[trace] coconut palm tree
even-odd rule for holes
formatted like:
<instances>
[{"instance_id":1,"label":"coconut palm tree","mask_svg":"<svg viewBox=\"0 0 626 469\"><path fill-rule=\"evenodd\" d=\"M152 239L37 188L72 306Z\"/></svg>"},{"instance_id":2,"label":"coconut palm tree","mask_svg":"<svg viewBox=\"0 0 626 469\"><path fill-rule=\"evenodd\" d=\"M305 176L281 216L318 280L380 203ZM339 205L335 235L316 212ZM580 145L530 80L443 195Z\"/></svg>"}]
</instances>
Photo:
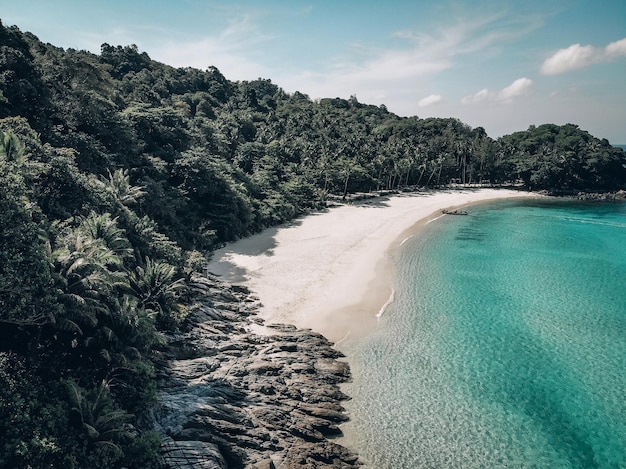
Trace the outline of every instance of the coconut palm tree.
<instances>
[{"instance_id":1,"label":"coconut palm tree","mask_svg":"<svg viewBox=\"0 0 626 469\"><path fill-rule=\"evenodd\" d=\"M146 258L144 267L139 266L129 275L130 288L139 301L139 307L144 310L150 310L156 312L159 319L167 321L174 320L176 323L180 317L179 315L182 311L182 306L177 301L184 286L183 279L174 279L177 270L171 265L165 262Z\"/></svg>"},{"instance_id":2,"label":"coconut palm tree","mask_svg":"<svg viewBox=\"0 0 626 469\"><path fill-rule=\"evenodd\" d=\"M117 225L118 217L112 218L109 213L97 214L93 211L86 217L82 218L78 229L83 234L95 240L100 240L117 255L124 259L132 255L132 248L124 230Z\"/></svg>"},{"instance_id":3,"label":"coconut palm tree","mask_svg":"<svg viewBox=\"0 0 626 469\"><path fill-rule=\"evenodd\" d=\"M98 323L98 316L110 314L106 299L112 296L117 289L125 288L127 284L127 276L123 269L123 258L106 244L106 237L94 237L91 231L100 226L106 226L107 217L102 217L99 224L95 221L97 217L88 217L77 228L68 230L58 241L59 246L51 255L56 268L58 286L61 290L60 299L65 305L64 311L59 316L57 322L61 329L70 330L80 335L85 334L84 327L95 328ZM109 223L105 235L109 237L109 241L120 250L123 245L115 233L114 225Z\"/></svg>"},{"instance_id":4,"label":"coconut palm tree","mask_svg":"<svg viewBox=\"0 0 626 469\"><path fill-rule=\"evenodd\" d=\"M108 455L108 459L112 462L120 459L123 455L121 443L134 437L133 426L129 423L133 420L131 415L116 406L110 391L110 381L102 380L98 385L88 391L73 380L69 380L65 382L68 390L71 406L72 415L85 434L89 445L97 451Z\"/></svg>"},{"instance_id":5,"label":"coconut palm tree","mask_svg":"<svg viewBox=\"0 0 626 469\"><path fill-rule=\"evenodd\" d=\"M130 177L127 169L118 169L112 173L108 170L108 179L104 180L107 190L114 196L115 200L125 206L136 204L145 193L142 186L134 186L130 184Z\"/></svg>"}]
</instances>

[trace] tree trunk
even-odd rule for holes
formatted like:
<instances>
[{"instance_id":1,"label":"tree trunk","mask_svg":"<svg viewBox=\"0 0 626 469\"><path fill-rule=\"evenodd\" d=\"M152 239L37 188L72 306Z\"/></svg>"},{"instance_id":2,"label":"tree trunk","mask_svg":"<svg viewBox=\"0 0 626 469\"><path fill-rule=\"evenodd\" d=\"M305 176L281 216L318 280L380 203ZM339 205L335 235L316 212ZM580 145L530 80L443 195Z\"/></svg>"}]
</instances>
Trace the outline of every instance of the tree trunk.
<instances>
[{"instance_id":1,"label":"tree trunk","mask_svg":"<svg viewBox=\"0 0 626 469\"><path fill-rule=\"evenodd\" d=\"M342 200L345 201L347 196L349 180L351 173L351 169L348 169L345 180L344 184L344 188L343 193Z\"/></svg>"},{"instance_id":2,"label":"tree trunk","mask_svg":"<svg viewBox=\"0 0 626 469\"><path fill-rule=\"evenodd\" d=\"M430 175L427 181L426 186L428 187L436 171L436 168L433 168L433 170Z\"/></svg>"},{"instance_id":3,"label":"tree trunk","mask_svg":"<svg viewBox=\"0 0 626 469\"><path fill-rule=\"evenodd\" d=\"M438 187L440 184L440 180L443 167L443 160L440 165L439 170L437 182Z\"/></svg>"}]
</instances>

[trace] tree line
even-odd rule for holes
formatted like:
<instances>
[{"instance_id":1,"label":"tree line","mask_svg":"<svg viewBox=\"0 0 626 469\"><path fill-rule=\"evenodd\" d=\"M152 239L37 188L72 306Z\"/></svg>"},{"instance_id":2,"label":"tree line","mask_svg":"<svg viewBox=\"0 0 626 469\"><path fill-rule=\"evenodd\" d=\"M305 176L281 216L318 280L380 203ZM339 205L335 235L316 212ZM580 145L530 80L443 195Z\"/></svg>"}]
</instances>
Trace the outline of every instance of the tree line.
<instances>
[{"instance_id":1,"label":"tree line","mask_svg":"<svg viewBox=\"0 0 626 469\"><path fill-rule=\"evenodd\" d=\"M625 152L573 125L542 125L493 140L482 127L472 128L457 119L399 117L383 107L360 103L356 97L313 100L301 92L287 93L268 79L231 82L214 67L203 70L171 67L155 61L135 46L102 45L100 54L45 45L32 34L0 24L0 352L0 467L158 467L159 436L152 431L149 415L156 401L155 361L164 344L164 334L184 321L190 273L201 268L208 253L222 243L254 233L358 192L436 187L452 183L519 184L536 191L616 190L626 186Z\"/></svg>"}]
</instances>

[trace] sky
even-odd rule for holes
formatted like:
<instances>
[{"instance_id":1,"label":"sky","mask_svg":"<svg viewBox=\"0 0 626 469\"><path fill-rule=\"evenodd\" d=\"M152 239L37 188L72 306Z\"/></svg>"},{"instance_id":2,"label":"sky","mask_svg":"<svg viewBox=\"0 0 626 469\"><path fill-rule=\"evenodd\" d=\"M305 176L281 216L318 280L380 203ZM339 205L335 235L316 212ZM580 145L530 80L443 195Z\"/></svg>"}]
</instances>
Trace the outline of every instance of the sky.
<instances>
[{"instance_id":1,"label":"sky","mask_svg":"<svg viewBox=\"0 0 626 469\"><path fill-rule=\"evenodd\" d=\"M456 117L473 127L481 126L494 138L544 123L573 124L615 144L626 144L626 0L307 0L106 0L0 0L0 18L5 26L14 25L55 46L100 52L100 44L123 45L135 44L153 59L176 67L217 68L231 81L269 79L289 93L299 91L313 98L356 96L360 103L382 105L400 116Z\"/></svg>"}]
</instances>

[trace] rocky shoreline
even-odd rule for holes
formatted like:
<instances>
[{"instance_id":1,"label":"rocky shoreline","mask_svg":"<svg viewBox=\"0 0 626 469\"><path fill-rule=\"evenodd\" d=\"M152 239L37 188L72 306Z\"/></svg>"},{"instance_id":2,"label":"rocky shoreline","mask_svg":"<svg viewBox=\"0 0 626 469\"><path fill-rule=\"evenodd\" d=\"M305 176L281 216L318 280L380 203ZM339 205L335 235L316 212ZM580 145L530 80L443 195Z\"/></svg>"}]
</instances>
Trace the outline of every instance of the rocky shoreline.
<instances>
[{"instance_id":1,"label":"rocky shoreline","mask_svg":"<svg viewBox=\"0 0 626 469\"><path fill-rule=\"evenodd\" d=\"M583 201L600 202L605 202L626 201L626 190L622 189L623 190L599 192L587 191L562 190L540 191L537 193L549 196L562 197L568 197Z\"/></svg>"},{"instance_id":2,"label":"rocky shoreline","mask_svg":"<svg viewBox=\"0 0 626 469\"><path fill-rule=\"evenodd\" d=\"M593 192L581 192L577 193L576 198L580 200L596 201L603 202L626 201L626 190L620 190L616 192L605 192L601 193Z\"/></svg>"},{"instance_id":3,"label":"rocky shoreline","mask_svg":"<svg viewBox=\"0 0 626 469\"><path fill-rule=\"evenodd\" d=\"M339 389L340 384L350 379L350 370L341 353L322 335L289 325L272 324L264 326L256 313L260 303L244 287L222 283L217 278L196 276L192 280L195 302L181 331L166 338L168 343L160 368L159 407L155 416L157 427L166 437L163 449L164 464L171 469L274 468L356 468L361 466L357 455L332 440L342 433L339 427L347 418L341 403L348 398Z\"/></svg>"}]
</instances>

